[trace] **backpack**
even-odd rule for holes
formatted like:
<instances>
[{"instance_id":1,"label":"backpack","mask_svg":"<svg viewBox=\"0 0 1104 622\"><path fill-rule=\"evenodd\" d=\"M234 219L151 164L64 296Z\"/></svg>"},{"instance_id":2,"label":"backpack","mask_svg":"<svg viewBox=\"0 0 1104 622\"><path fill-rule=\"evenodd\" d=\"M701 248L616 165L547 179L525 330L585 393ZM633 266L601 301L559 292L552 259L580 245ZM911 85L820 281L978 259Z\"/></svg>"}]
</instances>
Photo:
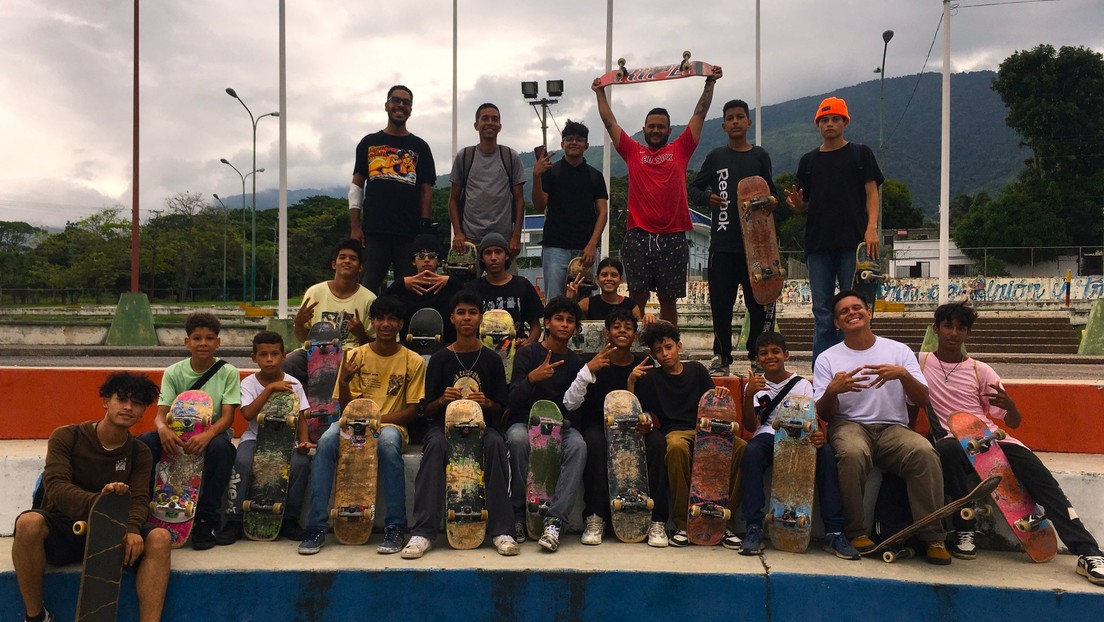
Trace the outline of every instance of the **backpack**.
<instances>
[{"instance_id":1,"label":"backpack","mask_svg":"<svg viewBox=\"0 0 1104 622\"><path fill-rule=\"evenodd\" d=\"M873 521L870 539L876 543L880 543L914 523L909 502L906 480L888 471L883 471L881 483L873 512Z\"/></svg>"},{"instance_id":2,"label":"backpack","mask_svg":"<svg viewBox=\"0 0 1104 622\"><path fill-rule=\"evenodd\" d=\"M463 212L465 205L468 176L474 161L476 146L467 146L462 151L462 156L460 182L456 185L460 185L460 192L458 198L458 208L461 220L463 219ZM510 149L503 145L499 145L498 149L503 168L507 175L507 187L511 189L513 185L512 180L514 176L515 170L513 166L513 158L508 156Z\"/></svg>"}]
</instances>

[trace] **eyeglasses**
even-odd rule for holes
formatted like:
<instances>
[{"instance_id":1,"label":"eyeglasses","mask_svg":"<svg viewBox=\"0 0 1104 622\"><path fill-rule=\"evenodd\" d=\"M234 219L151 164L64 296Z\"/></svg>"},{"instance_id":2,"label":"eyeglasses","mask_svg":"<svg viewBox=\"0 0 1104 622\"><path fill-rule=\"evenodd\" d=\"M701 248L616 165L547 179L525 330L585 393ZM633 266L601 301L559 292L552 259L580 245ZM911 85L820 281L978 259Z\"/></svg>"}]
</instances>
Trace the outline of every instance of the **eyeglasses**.
<instances>
[{"instance_id":1,"label":"eyeglasses","mask_svg":"<svg viewBox=\"0 0 1104 622\"><path fill-rule=\"evenodd\" d=\"M407 106L412 106L412 99L400 97L400 96L393 95L388 98L388 102L395 104L401 104Z\"/></svg>"},{"instance_id":2,"label":"eyeglasses","mask_svg":"<svg viewBox=\"0 0 1104 622\"><path fill-rule=\"evenodd\" d=\"M582 143L587 143L587 138L581 136L574 135L570 136L565 136L562 138L562 142L567 143L575 142Z\"/></svg>"},{"instance_id":3,"label":"eyeglasses","mask_svg":"<svg viewBox=\"0 0 1104 622\"><path fill-rule=\"evenodd\" d=\"M439 255L435 252L418 251L420 252L415 253L415 258L421 260L429 259L432 260L438 259Z\"/></svg>"}]
</instances>

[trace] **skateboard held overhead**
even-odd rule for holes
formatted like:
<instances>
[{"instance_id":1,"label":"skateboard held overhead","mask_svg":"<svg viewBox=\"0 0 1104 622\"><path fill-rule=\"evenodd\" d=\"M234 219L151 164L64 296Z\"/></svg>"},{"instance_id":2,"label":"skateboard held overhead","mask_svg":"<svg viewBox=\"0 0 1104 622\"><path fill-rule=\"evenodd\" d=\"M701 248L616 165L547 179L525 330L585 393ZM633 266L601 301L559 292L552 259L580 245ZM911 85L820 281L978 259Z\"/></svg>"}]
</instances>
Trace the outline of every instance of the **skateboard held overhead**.
<instances>
[{"instance_id":1,"label":"skateboard held overhead","mask_svg":"<svg viewBox=\"0 0 1104 622\"><path fill-rule=\"evenodd\" d=\"M687 529L691 543L702 545L716 545L723 539L726 523L731 517L731 512L728 508L731 483L731 471L736 433L739 429L738 416L735 403L731 396L719 398L713 390L709 390L701 398L698 405L698 420L692 460Z\"/></svg>"},{"instance_id":2,"label":"skateboard held overhead","mask_svg":"<svg viewBox=\"0 0 1104 622\"><path fill-rule=\"evenodd\" d=\"M561 466L563 417L557 405L549 400L540 400L535 402L530 412L529 443L530 447L529 468L527 476L526 505L527 514L526 527L529 537L535 540L540 539L544 529L544 519L548 514L548 509L554 496Z\"/></svg>"},{"instance_id":3,"label":"skateboard held overhead","mask_svg":"<svg viewBox=\"0 0 1104 622\"><path fill-rule=\"evenodd\" d=\"M273 392L263 406L257 417L258 429L248 488L242 504L244 534L251 540L267 541L276 540L283 520L284 506L287 498L290 464L297 439L296 429L299 400L294 392Z\"/></svg>"},{"instance_id":4,"label":"skateboard held overhead","mask_svg":"<svg viewBox=\"0 0 1104 622\"><path fill-rule=\"evenodd\" d=\"M768 527L771 543L779 550L802 553L807 549L810 540L816 465L816 450L809 441L809 435L818 428L814 403L811 398L795 395L784 397L771 418L771 424L775 431L775 438L770 507L764 519Z\"/></svg>"},{"instance_id":5,"label":"skateboard held overhead","mask_svg":"<svg viewBox=\"0 0 1104 622\"><path fill-rule=\"evenodd\" d=\"M762 305L769 305L777 300L781 292L786 271L781 265L774 213L778 200L770 194L767 182L761 176L752 176L740 180L737 186L738 210L749 276L755 301ZM719 229L725 223L718 223Z\"/></svg>"},{"instance_id":6,"label":"skateboard held overhead","mask_svg":"<svg viewBox=\"0 0 1104 622\"><path fill-rule=\"evenodd\" d=\"M77 521L73 526L73 532L77 535L86 535L85 546L77 605L76 620L80 622L115 622L125 551L125 540L129 515L131 496L128 491L121 494L101 493L94 502L87 521Z\"/></svg>"},{"instance_id":7,"label":"skateboard held overhead","mask_svg":"<svg viewBox=\"0 0 1104 622\"><path fill-rule=\"evenodd\" d=\"M364 544L370 537L374 521L378 466L377 451L381 417L379 406L372 399L360 398L350 401L338 421L339 428L338 455L334 487L334 505L331 511L335 537L341 544Z\"/></svg>"},{"instance_id":8,"label":"skateboard held overhead","mask_svg":"<svg viewBox=\"0 0 1104 622\"><path fill-rule=\"evenodd\" d=\"M696 76L710 76L713 72L713 65L699 61L690 61L691 55L690 51L684 51L682 61L673 64L631 69L626 68L626 62L624 58L617 59L618 69L609 71L598 78L598 87L604 87L612 85L635 84L647 82L684 78Z\"/></svg>"},{"instance_id":9,"label":"skateboard held overhead","mask_svg":"<svg viewBox=\"0 0 1104 622\"><path fill-rule=\"evenodd\" d=\"M156 527L166 528L171 534L172 548L181 548L190 537L196 505L200 494L204 464L204 453L190 454L182 452L178 454L163 453L158 463L154 465L155 478L148 522ZM166 423L183 442L203 432L210 426L213 415L213 402L207 393L197 390L190 390L182 393L175 398L165 418Z\"/></svg>"},{"instance_id":10,"label":"skateboard held overhead","mask_svg":"<svg viewBox=\"0 0 1104 622\"><path fill-rule=\"evenodd\" d=\"M446 533L450 546L455 549L472 549L480 546L486 535L486 523L488 514L485 508L485 489L483 452L483 433L485 426L482 410L478 403L464 398L451 403L446 407L445 428L448 437L449 457L446 469Z\"/></svg>"},{"instance_id":11,"label":"skateboard held overhead","mask_svg":"<svg viewBox=\"0 0 1104 622\"><path fill-rule=\"evenodd\" d=\"M610 391L604 401L604 413L607 447L608 480L611 509L611 522L615 534L621 541L630 543L641 542L647 537L651 514L654 502L649 493L649 485L644 442L638 427L651 421L643 412L640 403L633 393L623 390Z\"/></svg>"}]
</instances>

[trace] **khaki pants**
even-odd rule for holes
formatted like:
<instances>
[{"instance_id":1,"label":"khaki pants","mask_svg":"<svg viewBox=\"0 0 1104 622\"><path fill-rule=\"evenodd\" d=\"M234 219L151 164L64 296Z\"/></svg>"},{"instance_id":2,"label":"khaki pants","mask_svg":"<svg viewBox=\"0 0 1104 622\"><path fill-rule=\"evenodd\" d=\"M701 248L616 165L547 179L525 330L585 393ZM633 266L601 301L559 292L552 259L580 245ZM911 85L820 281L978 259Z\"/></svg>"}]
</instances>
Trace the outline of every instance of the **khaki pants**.
<instances>
[{"instance_id":1,"label":"khaki pants","mask_svg":"<svg viewBox=\"0 0 1104 622\"><path fill-rule=\"evenodd\" d=\"M671 514L677 530L685 530L687 525L689 492L691 473L691 457L697 430L685 430L666 433L666 447L665 461L667 467L669 490L672 506ZM733 449L733 457L730 473L730 492L727 507L731 512L734 520L740 506L740 489L739 466L747 442L736 437Z\"/></svg>"},{"instance_id":2,"label":"khaki pants","mask_svg":"<svg viewBox=\"0 0 1104 622\"><path fill-rule=\"evenodd\" d=\"M844 533L849 539L864 535L864 489L871 470L874 466L902 477L906 482L913 520L917 521L942 507L944 497L942 473L938 454L925 438L905 426L890 424L862 424L836 418L828 426L830 441L836 454L845 522ZM926 542L943 542L945 535L942 525L937 522L918 533L918 537Z\"/></svg>"}]
</instances>

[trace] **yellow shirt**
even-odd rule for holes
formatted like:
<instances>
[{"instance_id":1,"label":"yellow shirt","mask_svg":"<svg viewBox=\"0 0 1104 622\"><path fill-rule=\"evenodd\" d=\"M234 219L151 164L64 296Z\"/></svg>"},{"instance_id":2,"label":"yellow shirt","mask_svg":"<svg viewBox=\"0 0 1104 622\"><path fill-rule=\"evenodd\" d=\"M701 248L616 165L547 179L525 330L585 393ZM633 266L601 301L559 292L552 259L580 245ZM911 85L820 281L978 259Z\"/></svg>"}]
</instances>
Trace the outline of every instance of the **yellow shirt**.
<instances>
[{"instance_id":1,"label":"yellow shirt","mask_svg":"<svg viewBox=\"0 0 1104 622\"><path fill-rule=\"evenodd\" d=\"M353 361L360 363L361 367L348 384L352 398L370 398L378 404L382 415L391 414L410 404L418 403L425 395L425 363L423 357L400 345L398 351L390 356L380 356L373 351L370 345L366 344L355 349L351 355ZM339 398L339 386L335 384L333 398Z\"/></svg>"},{"instance_id":2,"label":"yellow shirt","mask_svg":"<svg viewBox=\"0 0 1104 622\"><path fill-rule=\"evenodd\" d=\"M369 335L372 331L368 313L371 305L377 296L362 285L358 286L356 293L346 298L339 298L332 293L326 281L315 284L307 289L303 299L318 303L314 310L313 316L306 327L308 331L313 324L319 321L330 321L341 330L342 345L346 349L354 348L360 345L358 338L350 332L347 325L346 314L359 317Z\"/></svg>"}]
</instances>

